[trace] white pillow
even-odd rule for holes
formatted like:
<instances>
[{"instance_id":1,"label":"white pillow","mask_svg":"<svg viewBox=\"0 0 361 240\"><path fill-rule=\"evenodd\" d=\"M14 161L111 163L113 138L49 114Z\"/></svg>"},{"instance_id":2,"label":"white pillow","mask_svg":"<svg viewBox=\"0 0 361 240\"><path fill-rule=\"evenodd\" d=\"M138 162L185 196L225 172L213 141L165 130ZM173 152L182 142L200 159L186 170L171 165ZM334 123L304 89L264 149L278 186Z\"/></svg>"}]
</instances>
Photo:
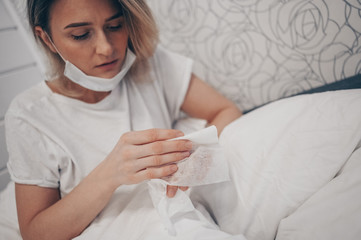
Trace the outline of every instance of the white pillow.
<instances>
[{"instance_id":1,"label":"white pillow","mask_svg":"<svg viewBox=\"0 0 361 240\"><path fill-rule=\"evenodd\" d=\"M202 189L195 189L194 198L205 204L207 208L223 230L233 233L243 233L247 239L274 239L280 220L291 214L311 196L334 178L354 150L361 137L361 89L296 96L272 103L247 114L232 123L225 128L220 137L220 144L224 147L229 163L233 184L212 185Z\"/></svg>"},{"instance_id":2,"label":"white pillow","mask_svg":"<svg viewBox=\"0 0 361 240\"><path fill-rule=\"evenodd\" d=\"M286 240L290 239L297 240L328 240L332 239L353 240L359 240L361 235L361 169L361 147L351 155L351 157L343 168L341 173L312 196L290 216L282 220L277 233L277 240Z\"/></svg>"}]
</instances>

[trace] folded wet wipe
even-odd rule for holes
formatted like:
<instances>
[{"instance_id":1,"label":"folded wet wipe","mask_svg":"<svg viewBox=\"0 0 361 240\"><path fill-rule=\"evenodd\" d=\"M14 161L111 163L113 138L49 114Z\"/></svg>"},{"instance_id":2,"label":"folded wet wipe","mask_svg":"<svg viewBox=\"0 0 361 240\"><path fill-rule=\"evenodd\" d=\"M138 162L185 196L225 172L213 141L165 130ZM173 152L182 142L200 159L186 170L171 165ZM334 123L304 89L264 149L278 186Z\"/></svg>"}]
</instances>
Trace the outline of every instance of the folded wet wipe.
<instances>
[{"instance_id":1,"label":"folded wet wipe","mask_svg":"<svg viewBox=\"0 0 361 240\"><path fill-rule=\"evenodd\" d=\"M229 180L228 166L222 149L218 143L217 129L214 125L209 127L182 137L176 138L171 140L187 139L193 142L193 146L190 156L177 163L178 171L170 176L163 178L169 185L184 186L196 186L227 181Z\"/></svg>"}]
</instances>

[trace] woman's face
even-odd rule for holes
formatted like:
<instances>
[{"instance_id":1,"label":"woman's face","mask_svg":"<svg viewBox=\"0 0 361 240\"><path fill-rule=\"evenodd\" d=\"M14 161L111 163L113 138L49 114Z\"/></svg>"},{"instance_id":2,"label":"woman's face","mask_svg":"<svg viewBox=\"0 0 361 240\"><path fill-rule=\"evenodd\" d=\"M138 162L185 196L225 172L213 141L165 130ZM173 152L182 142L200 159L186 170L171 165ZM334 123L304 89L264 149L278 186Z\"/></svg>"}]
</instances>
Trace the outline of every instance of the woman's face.
<instances>
[{"instance_id":1,"label":"woman's face","mask_svg":"<svg viewBox=\"0 0 361 240\"><path fill-rule=\"evenodd\" d=\"M120 8L113 0L59 0L54 3L50 13L50 27L53 42L62 57L71 62L85 73L92 76L107 78L114 77L121 69L127 48L128 34L125 24L126 24ZM47 44L54 51L56 50Z\"/></svg>"}]
</instances>

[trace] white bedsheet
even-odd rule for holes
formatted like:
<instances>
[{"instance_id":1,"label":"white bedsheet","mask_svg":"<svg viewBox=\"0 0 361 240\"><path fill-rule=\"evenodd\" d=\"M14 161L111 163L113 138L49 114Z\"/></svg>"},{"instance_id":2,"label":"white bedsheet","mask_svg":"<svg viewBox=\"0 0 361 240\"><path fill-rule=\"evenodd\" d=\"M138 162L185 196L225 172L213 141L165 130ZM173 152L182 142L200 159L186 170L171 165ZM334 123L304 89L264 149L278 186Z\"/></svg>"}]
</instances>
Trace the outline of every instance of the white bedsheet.
<instances>
[{"instance_id":1,"label":"white bedsheet","mask_svg":"<svg viewBox=\"0 0 361 240\"><path fill-rule=\"evenodd\" d=\"M146 184L141 184L132 189L132 199L143 199L141 201L122 198L125 189L116 192L108 207L100 216L101 221L95 221L78 239L218 239L223 239L224 235L212 224L207 213L216 220L221 230L234 234L244 234L248 240L274 239L277 233L279 239L311 239L310 236L321 236L316 239L358 239L360 232L360 226L355 219L360 219L361 213L360 193L361 189L360 150L356 151L361 141L361 90L349 90L302 96L282 100L263 107L244 116L226 127L221 136L220 143L225 149L229 163L232 182L193 187L189 193L198 212L204 217L204 221L192 221L192 216L185 216L184 221L178 221L184 232L183 238L173 238L169 236L151 202ZM0 239L20 239L14 229L14 216L10 216L16 205L9 199L13 191L4 191L0 197L0 234L8 232L10 237L5 238L1 234ZM233 239L242 239L241 235ZM335 210L327 212L330 208Z\"/></svg>"},{"instance_id":2,"label":"white bedsheet","mask_svg":"<svg viewBox=\"0 0 361 240\"><path fill-rule=\"evenodd\" d=\"M154 207L148 192L147 184L139 184L136 188L132 190L132 198L126 204L119 201L120 199L124 199L122 191L117 191L106 209L101 214L98 219L79 236L75 240L97 240L99 239L114 240L128 239L161 240L246 240L242 235L237 235L233 236L224 232L220 231L218 227L210 221L207 215L203 215L204 212L197 209L180 215L177 221L173 222L174 227L177 231L177 235L173 236L169 235L168 231L163 223ZM118 211L122 208L120 215Z\"/></svg>"}]
</instances>

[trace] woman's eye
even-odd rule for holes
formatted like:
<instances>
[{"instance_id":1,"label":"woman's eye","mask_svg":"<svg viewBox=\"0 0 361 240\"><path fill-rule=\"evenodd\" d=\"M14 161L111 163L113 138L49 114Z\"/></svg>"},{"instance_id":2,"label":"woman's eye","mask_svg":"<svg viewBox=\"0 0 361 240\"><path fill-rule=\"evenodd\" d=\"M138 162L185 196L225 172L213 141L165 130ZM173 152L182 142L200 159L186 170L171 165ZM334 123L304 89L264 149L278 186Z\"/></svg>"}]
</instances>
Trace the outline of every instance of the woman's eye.
<instances>
[{"instance_id":1,"label":"woman's eye","mask_svg":"<svg viewBox=\"0 0 361 240\"><path fill-rule=\"evenodd\" d=\"M122 28L122 24L118 24L116 25L112 25L108 26L108 29L111 31L116 31Z\"/></svg>"},{"instance_id":2,"label":"woman's eye","mask_svg":"<svg viewBox=\"0 0 361 240\"><path fill-rule=\"evenodd\" d=\"M83 40L87 38L89 34L89 32L86 32L86 33L79 35L72 35L72 38L75 40Z\"/></svg>"}]
</instances>

